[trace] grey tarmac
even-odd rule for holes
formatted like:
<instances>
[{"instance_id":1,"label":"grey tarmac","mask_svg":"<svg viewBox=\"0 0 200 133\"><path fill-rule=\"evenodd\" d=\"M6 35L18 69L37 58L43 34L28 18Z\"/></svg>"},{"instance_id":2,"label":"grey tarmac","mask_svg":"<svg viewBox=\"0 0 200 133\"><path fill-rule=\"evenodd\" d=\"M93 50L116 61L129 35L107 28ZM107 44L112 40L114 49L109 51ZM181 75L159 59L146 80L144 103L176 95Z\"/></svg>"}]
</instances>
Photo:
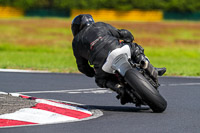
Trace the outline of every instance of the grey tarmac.
<instances>
[{"instance_id":1,"label":"grey tarmac","mask_svg":"<svg viewBox=\"0 0 200 133\"><path fill-rule=\"evenodd\" d=\"M85 121L59 124L37 126L12 128L0 129L0 133L42 133L46 132L51 133L68 133L66 132L75 133L125 133L194 133L198 133L200 130L200 103L199 105L200 97L200 77L158 77L161 84L159 89L160 93L165 97L168 103L168 107L164 113L152 113L152 111L145 108L139 109L130 104L124 106L120 105L120 102L115 98L116 94L109 91L100 91L104 93L94 93L101 90L96 85L93 78L89 78L80 74L70 74L48 73L18 73L0 72L0 91L9 92L23 92L34 97L38 97L48 99L53 99L74 102L84 104L89 108L98 109L103 112L103 116L98 118ZM98 91L92 91L95 87ZM37 93L30 93L32 92L39 92ZM70 92L77 92L75 93L68 93Z\"/></svg>"}]
</instances>

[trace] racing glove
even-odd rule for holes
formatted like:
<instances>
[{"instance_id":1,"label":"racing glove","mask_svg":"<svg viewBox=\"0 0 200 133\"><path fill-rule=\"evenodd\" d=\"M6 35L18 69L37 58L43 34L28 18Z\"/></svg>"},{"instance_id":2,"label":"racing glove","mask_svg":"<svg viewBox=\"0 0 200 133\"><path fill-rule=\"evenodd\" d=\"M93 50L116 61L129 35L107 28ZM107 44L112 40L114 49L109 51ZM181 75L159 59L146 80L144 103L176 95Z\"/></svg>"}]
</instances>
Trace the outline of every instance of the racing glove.
<instances>
[{"instance_id":1,"label":"racing glove","mask_svg":"<svg viewBox=\"0 0 200 133\"><path fill-rule=\"evenodd\" d=\"M123 29L121 29L120 32L120 39L124 40L125 43L131 43L134 39L133 35L132 34L132 33L127 30Z\"/></svg>"}]
</instances>

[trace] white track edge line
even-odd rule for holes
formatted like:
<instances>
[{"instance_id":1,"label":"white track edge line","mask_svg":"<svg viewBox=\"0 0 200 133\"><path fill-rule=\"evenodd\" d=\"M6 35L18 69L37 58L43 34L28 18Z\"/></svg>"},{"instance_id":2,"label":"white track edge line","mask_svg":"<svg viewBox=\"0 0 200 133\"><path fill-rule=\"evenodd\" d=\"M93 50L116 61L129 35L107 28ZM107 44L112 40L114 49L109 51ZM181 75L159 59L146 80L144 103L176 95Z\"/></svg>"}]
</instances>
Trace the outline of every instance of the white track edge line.
<instances>
[{"instance_id":1,"label":"white track edge line","mask_svg":"<svg viewBox=\"0 0 200 133\"><path fill-rule=\"evenodd\" d=\"M52 73L48 71L32 70L28 70L14 69L0 69L0 72L17 72L21 73L19 72L24 73Z\"/></svg>"}]
</instances>

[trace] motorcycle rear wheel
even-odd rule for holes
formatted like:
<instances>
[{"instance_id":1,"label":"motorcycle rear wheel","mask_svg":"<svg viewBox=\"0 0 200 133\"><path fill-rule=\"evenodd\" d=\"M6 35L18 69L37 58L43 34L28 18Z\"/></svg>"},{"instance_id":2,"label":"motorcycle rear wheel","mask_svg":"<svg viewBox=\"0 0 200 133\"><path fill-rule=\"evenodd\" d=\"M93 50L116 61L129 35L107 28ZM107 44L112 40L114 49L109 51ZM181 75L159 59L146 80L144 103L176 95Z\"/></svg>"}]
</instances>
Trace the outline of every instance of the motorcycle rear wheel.
<instances>
[{"instance_id":1,"label":"motorcycle rear wheel","mask_svg":"<svg viewBox=\"0 0 200 133\"><path fill-rule=\"evenodd\" d=\"M142 99L153 111L153 112L157 113L161 113L165 110L167 106L167 102L160 94L148 81L136 68L131 68L133 69L128 70L125 74L124 78L127 82L137 93Z\"/></svg>"}]
</instances>

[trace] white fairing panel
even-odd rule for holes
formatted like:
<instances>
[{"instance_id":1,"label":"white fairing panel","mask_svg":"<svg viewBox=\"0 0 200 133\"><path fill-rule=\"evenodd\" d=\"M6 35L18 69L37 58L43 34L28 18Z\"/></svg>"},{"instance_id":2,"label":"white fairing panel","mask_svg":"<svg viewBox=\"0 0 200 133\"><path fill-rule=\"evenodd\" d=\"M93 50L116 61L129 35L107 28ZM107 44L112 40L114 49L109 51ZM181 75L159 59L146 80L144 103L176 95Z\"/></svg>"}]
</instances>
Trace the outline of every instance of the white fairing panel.
<instances>
[{"instance_id":1,"label":"white fairing panel","mask_svg":"<svg viewBox=\"0 0 200 133\"><path fill-rule=\"evenodd\" d=\"M127 45L124 46L120 48L118 48L114 50L109 54L105 63L102 68L102 70L108 73L114 74L115 73L115 69L112 68L113 60L118 56L122 54L124 54L128 56L128 58L132 58L131 57L130 47Z\"/></svg>"}]
</instances>

